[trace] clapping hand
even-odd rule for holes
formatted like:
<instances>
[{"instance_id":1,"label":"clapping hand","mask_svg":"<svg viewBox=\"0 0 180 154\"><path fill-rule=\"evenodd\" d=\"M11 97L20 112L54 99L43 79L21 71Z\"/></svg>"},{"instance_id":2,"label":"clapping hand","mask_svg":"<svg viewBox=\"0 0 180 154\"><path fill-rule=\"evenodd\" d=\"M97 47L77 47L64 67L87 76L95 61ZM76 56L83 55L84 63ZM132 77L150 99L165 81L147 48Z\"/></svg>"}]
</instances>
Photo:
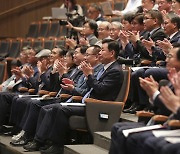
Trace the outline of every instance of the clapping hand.
<instances>
[{"instance_id":1,"label":"clapping hand","mask_svg":"<svg viewBox=\"0 0 180 154\"><path fill-rule=\"evenodd\" d=\"M151 75L150 77L148 77L144 79L140 77L139 79L140 81L140 85L146 92L151 99L153 98L153 94L158 90L159 86L158 82L155 81Z\"/></svg>"},{"instance_id":2,"label":"clapping hand","mask_svg":"<svg viewBox=\"0 0 180 154\"><path fill-rule=\"evenodd\" d=\"M128 31L129 40L134 44L137 43L135 42L141 39L140 36L139 31Z\"/></svg>"},{"instance_id":3,"label":"clapping hand","mask_svg":"<svg viewBox=\"0 0 180 154\"><path fill-rule=\"evenodd\" d=\"M149 41L144 39L142 41L143 44L146 48L150 55L151 53L152 55L152 49L151 51L152 46L155 46L155 42L152 42L154 41L150 38L149 37Z\"/></svg>"},{"instance_id":4,"label":"clapping hand","mask_svg":"<svg viewBox=\"0 0 180 154\"><path fill-rule=\"evenodd\" d=\"M79 43L80 45L84 45L88 46L89 45L89 41L82 37L79 39Z\"/></svg>"},{"instance_id":5,"label":"clapping hand","mask_svg":"<svg viewBox=\"0 0 180 154\"><path fill-rule=\"evenodd\" d=\"M15 68L10 71L16 76L16 80L17 80L23 76L22 73L21 69L18 67Z\"/></svg>"},{"instance_id":6,"label":"clapping hand","mask_svg":"<svg viewBox=\"0 0 180 154\"><path fill-rule=\"evenodd\" d=\"M157 40L156 44L162 49L165 54L168 54L169 53L169 49L173 48L173 47L169 40L165 38L163 41L159 40Z\"/></svg>"},{"instance_id":7,"label":"clapping hand","mask_svg":"<svg viewBox=\"0 0 180 154\"><path fill-rule=\"evenodd\" d=\"M48 67L46 64L47 63L45 63L42 61L43 62L39 61L37 62L37 66L39 73L40 74L45 73L43 72L47 71Z\"/></svg>"},{"instance_id":8,"label":"clapping hand","mask_svg":"<svg viewBox=\"0 0 180 154\"><path fill-rule=\"evenodd\" d=\"M56 66L58 71L60 75L62 75L68 72L69 69L65 63L61 61L58 61Z\"/></svg>"},{"instance_id":9,"label":"clapping hand","mask_svg":"<svg viewBox=\"0 0 180 154\"><path fill-rule=\"evenodd\" d=\"M61 87L66 90L72 91L74 88L74 82L71 80L67 78L63 78L62 80L63 84L61 84Z\"/></svg>"},{"instance_id":10,"label":"clapping hand","mask_svg":"<svg viewBox=\"0 0 180 154\"><path fill-rule=\"evenodd\" d=\"M160 92L161 92L160 96L159 96L162 101L166 107L174 113L176 113L176 112L180 106L180 94L179 96L175 95L169 87L165 86L166 87L161 87Z\"/></svg>"},{"instance_id":11,"label":"clapping hand","mask_svg":"<svg viewBox=\"0 0 180 154\"><path fill-rule=\"evenodd\" d=\"M124 50L125 46L129 43L128 37L128 33L125 31L121 30L119 33L119 37L121 41L123 48Z\"/></svg>"},{"instance_id":12,"label":"clapping hand","mask_svg":"<svg viewBox=\"0 0 180 154\"><path fill-rule=\"evenodd\" d=\"M32 77L33 77L34 73L34 69L30 66L25 66L23 70L24 75L29 78Z\"/></svg>"},{"instance_id":13,"label":"clapping hand","mask_svg":"<svg viewBox=\"0 0 180 154\"><path fill-rule=\"evenodd\" d=\"M71 47L69 48L74 49L77 45L77 44L76 40L67 38L66 41L66 46Z\"/></svg>"},{"instance_id":14,"label":"clapping hand","mask_svg":"<svg viewBox=\"0 0 180 154\"><path fill-rule=\"evenodd\" d=\"M172 84L175 90L176 95L180 97L180 70L178 73L175 68L171 68L169 71L168 77Z\"/></svg>"},{"instance_id":15,"label":"clapping hand","mask_svg":"<svg viewBox=\"0 0 180 154\"><path fill-rule=\"evenodd\" d=\"M87 62L83 61L82 63L81 61L80 67L86 77L89 75L92 75L93 73L93 67L89 64Z\"/></svg>"}]
</instances>

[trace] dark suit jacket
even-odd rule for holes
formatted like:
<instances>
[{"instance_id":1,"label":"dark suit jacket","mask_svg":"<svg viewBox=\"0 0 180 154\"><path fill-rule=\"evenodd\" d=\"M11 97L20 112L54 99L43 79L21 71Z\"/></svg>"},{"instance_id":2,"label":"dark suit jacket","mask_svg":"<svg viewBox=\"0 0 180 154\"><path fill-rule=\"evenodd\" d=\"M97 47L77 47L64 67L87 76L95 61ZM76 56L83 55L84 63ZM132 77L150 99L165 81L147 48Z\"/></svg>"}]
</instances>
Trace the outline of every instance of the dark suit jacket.
<instances>
[{"instance_id":1,"label":"dark suit jacket","mask_svg":"<svg viewBox=\"0 0 180 154\"><path fill-rule=\"evenodd\" d=\"M175 119L180 120L180 107L174 116Z\"/></svg>"},{"instance_id":2,"label":"dark suit jacket","mask_svg":"<svg viewBox=\"0 0 180 154\"><path fill-rule=\"evenodd\" d=\"M25 78L22 78L22 84L26 86L23 86L29 88L37 89L37 81L39 76L39 72L38 71L37 66L32 66L34 71L34 73L33 77L27 78L29 79Z\"/></svg>"},{"instance_id":3,"label":"dark suit jacket","mask_svg":"<svg viewBox=\"0 0 180 154\"><path fill-rule=\"evenodd\" d=\"M89 42L90 45L93 45L98 42L98 40L96 36L92 34L93 35L88 36L87 38Z\"/></svg>"},{"instance_id":4,"label":"dark suit jacket","mask_svg":"<svg viewBox=\"0 0 180 154\"><path fill-rule=\"evenodd\" d=\"M156 114L160 114L164 115L169 116L172 112L168 109L166 107L161 100L160 101L159 95L155 98L154 102L154 106L157 107L157 108L155 112ZM172 90L174 90L174 89L171 83L170 82L166 85Z\"/></svg>"},{"instance_id":5,"label":"dark suit jacket","mask_svg":"<svg viewBox=\"0 0 180 154\"><path fill-rule=\"evenodd\" d=\"M77 85L72 92L72 95L77 95L84 96L90 89L91 88L87 85L86 80L84 74L79 78L79 81ZM101 64L97 65L94 69L94 77L97 78L97 76L100 70L101 70L103 66L104 65Z\"/></svg>"},{"instance_id":6,"label":"dark suit jacket","mask_svg":"<svg viewBox=\"0 0 180 154\"><path fill-rule=\"evenodd\" d=\"M75 86L76 86L79 80L79 79L81 76L83 72L76 67L74 71L68 76L66 75L68 74L63 74L63 77L62 75L61 79L69 77L68 78L74 81ZM63 89L61 90L61 94L64 93L71 94L71 92Z\"/></svg>"},{"instance_id":7,"label":"dark suit jacket","mask_svg":"<svg viewBox=\"0 0 180 154\"><path fill-rule=\"evenodd\" d=\"M42 90L43 89L44 90L51 91L51 87L50 84L51 86L50 78L50 74L52 70L52 66L50 67L49 67L47 71L40 76L40 83L38 84L43 84Z\"/></svg>"},{"instance_id":8,"label":"dark suit jacket","mask_svg":"<svg viewBox=\"0 0 180 154\"><path fill-rule=\"evenodd\" d=\"M74 71L75 67L74 65L73 67L68 70L68 72L61 77L60 77L58 72L54 73L55 74L50 73L50 80L51 86L50 84L51 91L58 92L59 91L61 87L60 84L62 84L62 78L66 78L64 77L69 78L73 71Z\"/></svg>"},{"instance_id":9,"label":"dark suit jacket","mask_svg":"<svg viewBox=\"0 0 180 154\"><path fill-rule=\"evenodd\" d=\"M150 38L155 42L158 40L164 40L165 37L166 39L166 34L165 34L163 29L161 28L160 28L156 29L156 30L151 33L153 34L147 33L145 34L143 38L147 40ZM137 41L136 44L136 51L140 53L141 57L142 58L149 59L154 61L154 57L149 55L149 53L146 49L142 44L141 41Z\"/></svg>"},{"instance_id":10,"label":"dark suit jacket","mask_svg":"<svg viewBox=\"0 0 180 154\"><path fill-rule=\"evenodd\" d=\"M96 21L105 21L105 20L102 15L95 20Z\"/></svg>"},{"instance_id":11,"label":"dark suit jacket","mask_svg":"<svg viewBox=\"0 0 180 154\"><path fill-rule=\"evenodd\" d=\"M89 75L88 78L87 83L89 87L93 88L92 92L90 94L90 98L93 98L103 100L115 100L121 88L123 81L124 78L122 70L120 66L117 61L113 63L108 67L108 68L101 76L99 80L96 79L93 75Z\"/></svg>"},{"instance_id":12,"label":"dark suit jacket","mask_svg":"<svg viewBox=\"0 0 180 154\"><path fill-rule=\"evenodd\" d=\"M170 40L171 44L176 43L180 43L180 31L178 31Z\"/></svg>"},{"instance_id":13,"label":"dark suit jacket","mask_svg":"<svg viewBox=\"0 0 180 154\"><path fill-rule=\"evenodd\" d=\"M163 51L161 51L163 50L157 47L154 47L153 50L153 57L154 57L158 60L165 60L166 56L165 56ZM176 43L180 43L180 31L179 31L170 39L170 43L172 44Z\"/></svg>"}]
</instances>

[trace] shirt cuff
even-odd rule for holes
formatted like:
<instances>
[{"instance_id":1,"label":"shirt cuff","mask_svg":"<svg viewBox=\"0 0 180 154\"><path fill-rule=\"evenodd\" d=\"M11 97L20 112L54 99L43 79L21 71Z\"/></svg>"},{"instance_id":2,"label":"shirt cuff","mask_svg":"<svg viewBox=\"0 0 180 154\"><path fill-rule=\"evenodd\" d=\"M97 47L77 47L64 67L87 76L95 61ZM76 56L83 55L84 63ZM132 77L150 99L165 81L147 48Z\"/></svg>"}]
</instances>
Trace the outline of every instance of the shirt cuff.
<instances>
[{"instance_id":1,"label":"shirt cuff","mask_svg":"<svg viewBox=\"0 0 180 154\"><path fill-rule=\"evenodd\" d=\"M153 102L156 98L160 93L160 91L157 90L153 95L152 100L153 98Z\"/></svg>"}]
</instances>

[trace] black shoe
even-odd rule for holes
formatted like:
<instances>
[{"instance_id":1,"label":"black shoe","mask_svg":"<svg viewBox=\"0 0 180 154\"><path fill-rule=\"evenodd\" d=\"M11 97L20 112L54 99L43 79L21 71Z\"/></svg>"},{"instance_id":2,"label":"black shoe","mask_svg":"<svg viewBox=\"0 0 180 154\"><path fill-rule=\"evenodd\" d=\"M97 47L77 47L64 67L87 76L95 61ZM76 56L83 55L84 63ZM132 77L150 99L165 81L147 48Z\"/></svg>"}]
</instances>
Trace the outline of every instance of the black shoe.
<instances>
[{"instance_id":1,"label":"black shoe","mask_svg":"<svg viewBox=\"0 0 180 154\"><path fill-rule=\"evenodd\" d=\"M131 110L130 111L129 113L134 114L137 112L135 111L140 111L144 109L144 106L139 105L137 106Z\"/></svg>"},{"instance_id":2,"label":"black shoe","mask_svg":"<svg viewBox=\"0 0 180 154\"><path fill-rule=\"evenodd\" d=\"M130 108L126 109L123 110L123 113L130 113L130 110L134 109L136 107L136 103L133 103Z\"/></svg>"},{"instance_id":3,"label":"black shoe","mask_svg":"<svg viewBox=\"0 0 180 154\"><path fill-rule=\"evenodd\" d=\"M31 151L38 151L39 149L42 145L41 143L35 140L31 141L33 142L29 142L25 145L23 147L25 150L33 152Z\"/></svg>"},{"instance_id":4,"label":"black shoe","mask_svg":"<svg viewBox=\"0 0 180 154\"><path fill-rule=\"evenodd\" d=\"M40 150L41 154L63 154L63 150L64 151L63 147L57 145L53 145L51 146L47 149L45 150L41 150L41 152Z\"/></svg>"},{"instance_id":5,"label":"black shoe","mask_svg":"<svg viewBox=\"0 0 180 154\"><path fill-rule=\"evenodd\" d=\"M7 132L4 132L3 135L8 136L13 136L15 134L11 131Z\"/></svg>"},{"instance_id":6,"label":"black shoe","mask_svg":"<svg viewBox=\"0 0 180 154\"><path fill-rule=\"evenodd\" d=\"M13 127L11 126L0 126L0 135L4 135L3 134L8 132L12 130Z\"/></svg>"},{"instance_id":7,"label":"black shoe","mask_svg":"<svg viewBox=\"0 0 180 154\"><path fill-rule=\"evenodd\" d=\"M33 138L31 137L27 137L27 135L25 134L22 136L17 140L10 142L11 145L16 146L21 146L26 145L30 140L31 142Z\"/></svg>"},{"instance_id":8,"label":"black shoe","mask_svg":"<svg viewBox=\"0 0 180 154\"><path fill-rule=\"evenodd\" d=\"M10 130L5 132L4 131L3 135L8 136L12 136L17 134L22 130L20 129L19 128L14 126L12 128L11 125L8 129Z\"/></svg>"},{"instance_id":9,"label":"black shoe","mask_svg":"<svg viewBox=\"0 0 180 154\"><path fill-rule=\"evenodd\" d=\"M52 147L52 142L51 141L47 141L44 146L40 147L39 150L42 151L40 150L45 150L49 148L51 145Z\"/></svg>"}]
</instances>

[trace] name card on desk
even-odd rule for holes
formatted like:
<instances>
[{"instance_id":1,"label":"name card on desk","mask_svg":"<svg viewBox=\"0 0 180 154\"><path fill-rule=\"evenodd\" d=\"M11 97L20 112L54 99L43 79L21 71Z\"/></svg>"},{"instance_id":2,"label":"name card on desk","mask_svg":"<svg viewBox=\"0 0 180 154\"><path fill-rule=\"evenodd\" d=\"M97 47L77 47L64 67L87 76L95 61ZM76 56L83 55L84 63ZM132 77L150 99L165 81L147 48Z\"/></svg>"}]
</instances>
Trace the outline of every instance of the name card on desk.
<instances>
[{"instance_id":1,"label":"name card on desk","mask_svg":"<svg viewBox=\"0 0 180 154\"><path fill-rule=\"evenodd\" d=\"M19 98L26 97L38 97L40 95L18 95Z\"/></svg>"},{"instance_id":2,"label":"name card on desk","mask_svg":"<svg viewBox=\"0 0 180 154\"><path fill-rule=\"evenodd\" d=\"M63 106L86 106L86 104L80 103L59 103Z\"/></svg>"},{"instance_id":3,"label":"name card on desk","mask_svg":"<svg viewBox=\"0 0 180 154\"><path fill-rule=\"evenodd\" d=\"M180 143L180 137L166 137L165 140L169 142L174 144L179 143Z\"/></svg>"},{"instance_id":4,"label":"name card on desk","mask_svg":"<svg viewBox=\"0 0 180 154\"><path fill-rule=\"evenodd\" d=\"M156 137L178 137L176 136L180 137L180 129L176 129L178 130L158 130L152 131L153 135Z\"/></svg>"},{"instance_id":5,"label":"name card on desk","mask_svg":"<svg viewBox=\"0 0 180 154\"><path fill-rule=\"evenodd\" d=\"M160 68L158 67L153 67L146 66L142 67L131 67L131 69L133 72L143 68L145 69L152 68Z\"/></svg>"},{"instance_id":6,"label":"name card on desk","mask_svg":"<svg viewBox=\"0 0 180 154\"><path fill-rule=\"evenodd\" d=\"M135 128L124 130L122 131L124 136L127 137L128 137L129 134L133 133L137 133L141 132L146 131L157 129L163 128L163 126L161 125L154 125L150 126L147 126L143 127Z\"/></svg>"}]
</instances>

